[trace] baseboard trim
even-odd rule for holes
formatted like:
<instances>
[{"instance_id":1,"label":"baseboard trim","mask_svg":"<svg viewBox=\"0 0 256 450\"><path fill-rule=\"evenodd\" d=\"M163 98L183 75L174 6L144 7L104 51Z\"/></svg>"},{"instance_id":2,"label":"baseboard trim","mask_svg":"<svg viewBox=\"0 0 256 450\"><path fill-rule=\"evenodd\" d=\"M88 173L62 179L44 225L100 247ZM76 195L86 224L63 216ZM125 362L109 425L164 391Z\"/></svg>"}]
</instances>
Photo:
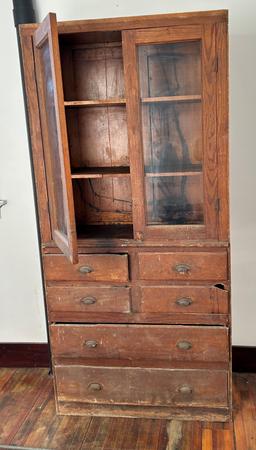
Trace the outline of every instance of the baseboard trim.
<instances>
[{"instance_id":1,"label":"baseboard trim","mask_svg":"<svg viewBox=\"0 0 256 450\"><path fill-rule=\"evenodd\" d=\"M0 367L50 367L50 353L48 343L0 343ZM233 372L239 372L256 373L256 347L236 346L232 346L232 358Z\"/></svg>"},{"instance_id":2,"label":"baseboard trim","mask_svg":"<svg viewBox=\"0 0 256 450\"><path fill-rule=\"evenodd\" d=\"M250 346L233 346L232 349L232 366L233 372L239 372L256 373L256 347Z\"/></svg>"},{"instance_id":3,"label":"baseboard trim","mask_svg":"<svg viewBox=\"0 0 256 450\"><path fill-rule=\"evenodd\" d=\"M0 367L15 367L19 368L24 367L50 367L50 356L49 347L47 343L0 343Z\"/></svg>"}]
</instances>

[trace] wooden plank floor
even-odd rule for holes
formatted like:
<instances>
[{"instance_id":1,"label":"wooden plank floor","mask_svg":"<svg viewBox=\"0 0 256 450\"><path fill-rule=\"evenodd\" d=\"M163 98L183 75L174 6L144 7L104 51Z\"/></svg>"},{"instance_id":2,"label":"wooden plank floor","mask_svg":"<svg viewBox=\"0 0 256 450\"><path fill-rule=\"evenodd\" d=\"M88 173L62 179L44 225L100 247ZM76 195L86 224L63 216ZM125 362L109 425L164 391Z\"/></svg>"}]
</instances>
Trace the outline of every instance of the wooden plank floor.
<instances>
[{"instance_id":1,"label":"wooden plank floor","mask_svg":"<svg viewBox=\"0 0 256 450\"><path fill-rule=\"evenodd\" d=\"M161 420L113 418L96 418L56 416L55 411L52 380L46 369L0 369L0 449L44 449L73 450L256 450L256 374L234 374L234 424L171 421Z\"/></svg>"}]
</instances>

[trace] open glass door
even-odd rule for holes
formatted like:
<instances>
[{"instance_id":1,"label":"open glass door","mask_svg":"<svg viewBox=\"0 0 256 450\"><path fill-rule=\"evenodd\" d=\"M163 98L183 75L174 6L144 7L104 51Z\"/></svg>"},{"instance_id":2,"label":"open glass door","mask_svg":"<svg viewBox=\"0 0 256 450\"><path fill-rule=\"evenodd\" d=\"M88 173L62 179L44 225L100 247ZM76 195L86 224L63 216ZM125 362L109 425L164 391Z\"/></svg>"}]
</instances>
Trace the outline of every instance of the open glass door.
<instances>
[{"instance_id":1,"label":"open glass door","mask_svg":"<svg viewBox=\"0 0 256 450\"><path fill-rule=\"evenodd\" d=\"M216 238L218 231L218 212L216 206L218 202L216 130L216 58L214 32L214 26L210 25L202 26L195 25L189 26L129 31L123 33L124 55L126 65L127 101L128 127L133 130L130 136L131 168L135 189L135 199L143 199L134 205L139 205L133 214L138 238L158 238L189 239ZM139 184L137 180L141 178L143 182Z\"/></svg>"},{"instance_id":2,"label":"open glass door","mask_svg":"<svg viewBox=\"0 0 256 450\"><path fill-rule=\"evenodd\" d=\"M42 131L46 168L47 183L52 233L53 238L56 244L72 263L76 263L78 259L77 246L77 242L72 185L66 123L60 61L58 35L56 18L55 14L50 13L44 20L36 31L34 35L35 59Z\"/></svg>"}]
</instances>

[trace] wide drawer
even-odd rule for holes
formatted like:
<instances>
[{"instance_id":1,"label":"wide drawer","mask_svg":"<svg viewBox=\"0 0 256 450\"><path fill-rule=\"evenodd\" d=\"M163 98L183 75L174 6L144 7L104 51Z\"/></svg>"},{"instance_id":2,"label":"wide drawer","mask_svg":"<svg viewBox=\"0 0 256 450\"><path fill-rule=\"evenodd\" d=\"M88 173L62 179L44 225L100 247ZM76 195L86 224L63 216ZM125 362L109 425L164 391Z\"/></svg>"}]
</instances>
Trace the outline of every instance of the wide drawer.
<instances>
[{"instance_id":1,"label":"wide drawer","mask_svg":"<svg viewBox=\"0 0 256 450\"><path fill-rule=\"evenodd\" d=\"M128 259L127 255L114 254L89 254L85 255L79 255L79 264L71 264L65 256L59 255L48 255L44 257L44 262L45 276L47 281L70 281L74 280L79 281L103 281L124 282L128 280Z\"/></svg>"},{"instance_id":2,"label":"wide drawer","mask_svg":"<svg viewBox=\"0 0 256 450\"><path fill-rule=\"evenodd\" d=\"M224 327L177 326L167 325L71 325L67 324L65 325L51 325L50 329L53 357L78 358L91 358L141 360L153 360L201 362L209 361L220 362L227 362L229 358L228 345L228 329Z\"/></svg>"},{"instance_id":3,"label":"wide drawer","mask_svg":"<svg viewBox=\"0 0 256 450\"><path fill-rule=\"evenodd\" d=\"M209 280L219 281L227 279L227 256L226 251L222 251L218 252L180 252L152 253L148 252L138 254L139 268L139 277L143 280L183 280L193 280L197 281L204 280L204 281Z\"/></svg>"},{"instance_id":4,"label":"wide drawer","mask_svg":"<svg viewBox=\"0 0 256 450\"><path fill-rule=\"evenodd\" d=\"M153 369L137 368L88 367L76 365L74 366L55 366L57 394L58 401L87 403L141 405L148 406L153 405L172 406L170 405L185 406L227 407L227 384L228 377L226 371Z\"/></svg>"},{"instance_id":5,"label":"wide drawer","mask_svg":"<svg viewBox=\"0 0 256 450\"><path fill-rule=\"evenodd\" d=\"M77 286L52 286L47 288L47 300L49 312L79 312L83 313L98 312L109 312L126 313L130 312L130 288L126 287L111 286L107 287L97 287L93 286L89 287Z\"/></svg>"},{"instance_id":6,"label":"wide drawer","mask_svg":"<svg viewBox=\"0 0 256 450\"><path fill-rule=\"evenodd\" d=\"M214 314L227 314L229 309L228 306L228 292L220 287L212 286L142 286L138 311L144 313L191 313Z\"/></svg>"}]
</instances>

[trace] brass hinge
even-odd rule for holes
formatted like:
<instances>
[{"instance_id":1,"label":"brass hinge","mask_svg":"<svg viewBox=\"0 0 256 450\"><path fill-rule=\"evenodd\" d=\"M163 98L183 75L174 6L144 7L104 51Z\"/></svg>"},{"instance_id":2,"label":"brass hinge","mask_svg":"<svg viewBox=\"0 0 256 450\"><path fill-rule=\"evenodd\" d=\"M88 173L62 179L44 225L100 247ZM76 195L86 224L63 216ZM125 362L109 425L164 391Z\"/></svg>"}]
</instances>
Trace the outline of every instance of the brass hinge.
<instances>
[{"instance_id":1,"label":"brass hinge","mask_svg":"<svg viewBox=\"0 0 256 450\"><path fill-rule=\"evenodd\" d=\"M217 198L215 202L215 209L218 213L220 210L220 198Z\"/></svg>"}]
</instances>

